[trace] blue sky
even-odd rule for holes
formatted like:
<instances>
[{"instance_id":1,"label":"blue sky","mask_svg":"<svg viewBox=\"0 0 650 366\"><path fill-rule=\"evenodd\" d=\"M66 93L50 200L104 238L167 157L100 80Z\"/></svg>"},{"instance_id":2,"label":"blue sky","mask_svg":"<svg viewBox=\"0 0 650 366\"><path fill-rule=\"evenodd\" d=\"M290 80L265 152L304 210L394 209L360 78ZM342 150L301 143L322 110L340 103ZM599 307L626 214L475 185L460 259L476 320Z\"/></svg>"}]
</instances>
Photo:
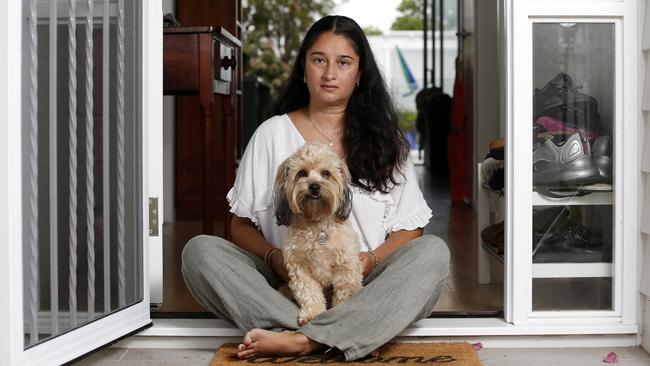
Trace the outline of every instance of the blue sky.
<instances>
[{"instance_id":1,"label":"blue sky","mask_svg":"<svg viewBox=\"0 0 650 366\"><path fill-rule=\"evenodd\" d=\"M397 8L402 0L334 0L337 4L334 14L347 16L354 19L363 27L372 25L380 28L385 32L389 30L390 26L397 16Z\"/></svg>"}]
</instances>

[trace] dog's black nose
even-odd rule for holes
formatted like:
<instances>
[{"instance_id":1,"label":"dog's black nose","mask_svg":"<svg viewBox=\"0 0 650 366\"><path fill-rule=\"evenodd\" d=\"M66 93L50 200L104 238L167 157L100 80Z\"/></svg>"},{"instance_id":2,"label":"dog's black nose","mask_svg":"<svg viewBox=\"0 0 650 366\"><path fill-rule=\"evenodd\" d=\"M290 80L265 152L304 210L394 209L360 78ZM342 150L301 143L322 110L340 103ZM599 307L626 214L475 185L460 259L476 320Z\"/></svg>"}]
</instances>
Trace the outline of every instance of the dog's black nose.
<instances>
[{"instance_id":1,"label":"dog's black nose","mask_svg":"<svg viewBox=\"0 0 650 366\"><path fill-rule=\"evenodd\" d=\"M313 183L309 185L309 188L310 192L315 193L319 193L320 189L320 185L316 183Z\"/></svg>"}]
</instances>

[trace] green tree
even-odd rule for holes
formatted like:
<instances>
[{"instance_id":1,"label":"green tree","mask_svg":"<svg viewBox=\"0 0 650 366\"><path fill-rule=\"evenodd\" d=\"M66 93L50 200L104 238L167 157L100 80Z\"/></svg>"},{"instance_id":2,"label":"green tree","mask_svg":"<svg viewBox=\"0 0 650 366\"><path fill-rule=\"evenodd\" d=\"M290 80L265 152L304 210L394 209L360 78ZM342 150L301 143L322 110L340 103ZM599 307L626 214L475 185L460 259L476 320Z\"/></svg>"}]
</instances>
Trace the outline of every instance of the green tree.
<instances>
[{"instance_id":1,"label":"green tree","mask_svg":"<svg viewBox=\"0 0 650 366\"><path fill-rule=\"evenodd\" d=\"M314 21L325 15L330 13L334 6L334 0L248 0L243 12L244 34L243 50L246 61L244 67L245 75L257 77L270 86L273 95L288 77L292 63L298 52L302 38Z\"/></svg>"},{"instance_id":2,"label":"green tree","mask_svg":"<svg viewBox=\"0 0 650 366\"><path fill-rule=\"evenodd\" d=\"M372 26L369 26L363 27L363 30L366 36L383 35L383 31L379 28L371 25Z\"/></svg>"},{"instance_id":3,"label":"green tree","mask_svg":"<svg viewBox=\"0 0 650 366\"><path fill-rule=\"evenodd\" d=\"M423 30L424 25L423 20L423 0L402 0L397 9L401 15L397 17L391 26L391 30ZM443 22L443 30L456 30L457 26L457 4L456 0L443 0L444 13ZM431 6L435 5L438 10L439 0L428 0L429 11L428 13L431 17ZM437 31L439 22L437 14L435 28ZM429 18L429 28L431 31L431 21Z\"/></svg>"},{"instance_id":4,"label":"green tree","mask_svg":"<svg viewBox=\"0 0 650 366\"><path fill-rule=\"evenodd\" d=\"M417 112L413 110L407 109L399 109L398 112L398 119L399 117L398 124L400 129L405 132L414 131L415 129L415 123L417 116Z\"/></svg>"},{"instance_id":5,"label":"green tree","mask_svg":"<svg viewBox=\"0 0 650 366\"><path fill-rule=\"evenodd\" d=\"M399 15L391 25L392 30L423 30L423 0L403 0L400 4L397 9L401 15Z\"/></svg>"}]
</instances>

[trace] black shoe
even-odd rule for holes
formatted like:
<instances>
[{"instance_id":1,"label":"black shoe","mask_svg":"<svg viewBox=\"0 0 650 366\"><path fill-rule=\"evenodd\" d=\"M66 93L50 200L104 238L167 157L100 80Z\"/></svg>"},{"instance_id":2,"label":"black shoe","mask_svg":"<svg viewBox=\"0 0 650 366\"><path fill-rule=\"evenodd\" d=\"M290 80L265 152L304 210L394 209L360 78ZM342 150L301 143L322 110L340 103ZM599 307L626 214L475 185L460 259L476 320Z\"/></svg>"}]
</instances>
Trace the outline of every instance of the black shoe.
<instances>
[{"instance_id":1,"label":"black shoe","mask_svg":"<svg viewBox=\"0 0 650 366\"><path fill-rule=\"evenodd\" d=\"M556 77L548 82L545 86L540 89L535 89L533 97L533 120L535 121L542 116L548 116L564 122L567 127L578 129L584 129L594 131L600 131L600 116L598 110L598 103L596 99L588 95L578 92L578 88L574 83L572 78L565 73L559 73Z\"/></svg>"},{"instance_id":2,"label":"black shoe","mask_svg":"<svg viewBox=\"0 0 650 366\"><path fill-rule=\"evenodd\" d=\"M481 237L484 243L489 244L497 250L498 254L504 254L504 223L502 220L501 222L485 227L481 232Z\"/></svg>"},{"instance_id":3,"label":"black shoe","mask_svg":"<svg viewBox=\"0 0 650 366\"><path fill-rule=\"evenodd\" d=\"M602 241L593 237L589 229L581 223L582 216L577 206L558 206L533 211L533 263L548 263L552 262L567 263L611 262L612 256L611 245L604 245Z\"/></svg>"}]
</instances>

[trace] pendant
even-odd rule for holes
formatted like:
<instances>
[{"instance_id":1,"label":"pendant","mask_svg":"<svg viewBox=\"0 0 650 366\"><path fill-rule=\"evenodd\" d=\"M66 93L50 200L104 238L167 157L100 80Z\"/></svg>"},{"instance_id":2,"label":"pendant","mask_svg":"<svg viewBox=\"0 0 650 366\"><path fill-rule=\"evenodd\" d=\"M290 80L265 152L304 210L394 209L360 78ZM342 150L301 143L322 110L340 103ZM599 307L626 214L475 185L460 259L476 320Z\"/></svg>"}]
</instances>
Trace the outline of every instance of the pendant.
<instances>
[{"instance_id":1,"label":"pendant","mask_svg":"<svg viewBox=\"0 0 650 366\"><path fill-rule=\"evenodd\" d=\"M333 142L330 141L328 144L329 147L333 147Z\"/></svg>"},{"instance_id":2,"label":"pendant","mask_svg":"<svg viewBox=\"0 0 650 366\"><path fill-rule=\"evenodd\" d=\"M326 233L322 231L317 235L317 242L321 245L323 245L327 243L328 237Z\"/></svg>"}]
</instances>

